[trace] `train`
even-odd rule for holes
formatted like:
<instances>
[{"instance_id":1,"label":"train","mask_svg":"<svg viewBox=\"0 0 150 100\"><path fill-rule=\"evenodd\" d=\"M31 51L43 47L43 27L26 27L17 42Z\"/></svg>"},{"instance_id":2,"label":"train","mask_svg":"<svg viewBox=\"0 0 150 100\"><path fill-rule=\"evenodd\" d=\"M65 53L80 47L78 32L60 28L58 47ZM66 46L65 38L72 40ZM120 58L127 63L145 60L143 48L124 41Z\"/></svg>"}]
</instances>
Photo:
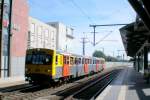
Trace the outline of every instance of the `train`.
<instances>
[{"instance_id":1,"label":"train","mask_svg":"<svg viewBox=\"0 0 150 100\"><path fill-rule=\"evenodd\" d=\"M58 51L50 49L40 48L37 48L33 49L28 49L26 53L25 72L25 80L32 84L34 83L39 84L48 83L50 84L56 81L64 81L69 80L73 78L77 78L79 77L86 76L92 73L97 73L105 69L105 59L103 58L92 57L80 55L70 53L66 52Z\"/></svg>"}]
</instances>

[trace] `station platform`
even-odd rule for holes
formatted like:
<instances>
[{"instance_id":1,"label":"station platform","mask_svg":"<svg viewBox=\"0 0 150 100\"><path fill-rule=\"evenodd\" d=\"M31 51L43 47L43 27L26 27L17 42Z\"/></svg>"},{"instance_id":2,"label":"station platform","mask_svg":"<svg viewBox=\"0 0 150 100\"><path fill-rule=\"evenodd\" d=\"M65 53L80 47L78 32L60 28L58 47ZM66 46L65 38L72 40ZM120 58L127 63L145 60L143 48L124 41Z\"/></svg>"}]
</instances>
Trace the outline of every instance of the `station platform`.
<instances>
[{"instance_id":1,"label":"station platform","mask_svg":"<svg viewBox=\"0 0 150 100\"><path fill-rule=\"evenodd\" d=\"M25 82L26 84L25 79L24 77L10 77L8 78L1 78L0 81L0 88L8 87L11 86L25 84Z\"/></svg>"},{"instance_id":2,"label":"station platform","mask_svg":"<svg viewBox=\"0 0 150 100\"><path fill-rule=\"evenodd\" d=\"M150 84L146 84L145 79L144 81L143 75L139 72L135 71L132 66L129 66L127 67L120 73L119 74L113 82L108 86L107 87L96 99L97 100L150 100Z\"/></svg>"}]
</instances>

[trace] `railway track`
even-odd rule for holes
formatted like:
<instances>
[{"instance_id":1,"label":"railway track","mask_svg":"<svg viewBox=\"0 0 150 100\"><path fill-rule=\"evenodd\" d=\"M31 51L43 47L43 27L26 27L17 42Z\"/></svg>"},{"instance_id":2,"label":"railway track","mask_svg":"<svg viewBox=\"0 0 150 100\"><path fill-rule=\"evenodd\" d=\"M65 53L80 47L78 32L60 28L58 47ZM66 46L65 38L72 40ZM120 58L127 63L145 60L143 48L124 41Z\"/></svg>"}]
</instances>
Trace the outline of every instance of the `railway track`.
<instances>
[{"instance_id":1,"label":"railway track","mask_svg":"<svg viewBox=\"0 0 150 100\"><path fill-rule=\"evenodd\" d=\"M67 100L72 99L79 99L90 100L88 99L93 100L95 100L98 95L109 85L111 81L115 78L119 71L117 70L118 71L114 71L108 74L107 74L104 76L100 78L96 81L95 81L92 83L84 87L75 93L70 97L68 98L70 99L66 98L67 99L69 99Z\"/></svg>"},{"instance_id":2,"label":"railway track","mask_svg":"<svg viewBox=\"0 0 150 100\"><path fill-rule=\"evenodd\" d=\"M78 96L78 91L84 87L89 85L89 84L93 83L97 80L103 77L107 78L106 77L107 74L107 77L112 76L108 74L111 72L115 73L113 75L118 72L116 71L120 69L110 69L109 71L105 71L101 73L99 73L95 75L88 77L82 79L77 81L73 81L73 83L64 84L58 87L43 87L28 85L23 86L25 87L18 86L20 87L10 88L10 91L8 87L5 91L5 88L4 90L0 89L0 100L42 100L44 96L45 97L49 98L44 100L54 100L67 99L71 97L72 99L77 98L77 99L80 98L76 96Z\"/></svg>"},{"instance_id":3,"label":"railway track","mask_svg":"<svg viewBox=\"0 0 150 100\"><path fill-rule=\"evenodd\" d=\"M60 91L56 93L55 93L50 96L43 98L40 99L53 100L65 100L63 99L67 100L82 99L86 100L91 99L93 99L94 100L103 90L115 77L121 70L122 69L117 69L115 70L114 70L110 72L108 72L102 75L95 77L92 79L90 79L86 81L78 83L78 84L68 88L62 91Z\"/></svg>"}]
</instances>

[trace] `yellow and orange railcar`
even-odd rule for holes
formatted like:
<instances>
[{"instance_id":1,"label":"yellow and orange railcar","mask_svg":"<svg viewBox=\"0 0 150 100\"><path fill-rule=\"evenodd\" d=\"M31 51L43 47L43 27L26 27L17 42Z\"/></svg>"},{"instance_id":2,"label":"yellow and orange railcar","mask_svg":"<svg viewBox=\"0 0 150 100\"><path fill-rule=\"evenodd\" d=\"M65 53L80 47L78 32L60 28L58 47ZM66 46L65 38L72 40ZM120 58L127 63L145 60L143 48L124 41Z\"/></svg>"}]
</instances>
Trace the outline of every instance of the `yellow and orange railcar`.
<instances>
[{"instance_id":1,"label":"yellow and orange railcar","mask_svg":"<svg viewBox=\"0 0 150 100\"><path fill-rule=\"evenodd\" d=\"M31 49L27 50L26 56L25 73L26 80L30 82L31 83L36 83L40 84L46 82L50 83L55 81L62 80L67 80L74 77L77 77L90 74L92 72L98 72L104 69L105 63L105 59L101 58L91 57L87 57L79 55L71 54L72 53L59 52L55 50L39 48L35 48L37 49Z\"/></svg>"}]
</instances>

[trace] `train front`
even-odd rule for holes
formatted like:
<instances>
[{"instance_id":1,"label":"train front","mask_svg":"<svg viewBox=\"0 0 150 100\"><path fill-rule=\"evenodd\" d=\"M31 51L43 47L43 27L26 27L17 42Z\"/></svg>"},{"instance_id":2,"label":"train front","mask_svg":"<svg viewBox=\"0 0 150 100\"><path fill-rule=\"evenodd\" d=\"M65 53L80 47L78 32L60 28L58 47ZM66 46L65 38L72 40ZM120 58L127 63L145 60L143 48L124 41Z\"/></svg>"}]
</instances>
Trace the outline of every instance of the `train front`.
<instances>
[{"instance_id":1,"label":"train front","mask_svg":"<svg viewBox=\"0 0 150 100\"><path fill-rule=\"evenodd\" d=\"M39 84L47 83L48 81L48 83L52 82L53 70L52 72L54 65L54 50L46 49L31 49L27 50L26 60L25 69L25 73L26 81L30 81L28 82L32 84L34 83Z\"/></svg>"}]
</instances>

